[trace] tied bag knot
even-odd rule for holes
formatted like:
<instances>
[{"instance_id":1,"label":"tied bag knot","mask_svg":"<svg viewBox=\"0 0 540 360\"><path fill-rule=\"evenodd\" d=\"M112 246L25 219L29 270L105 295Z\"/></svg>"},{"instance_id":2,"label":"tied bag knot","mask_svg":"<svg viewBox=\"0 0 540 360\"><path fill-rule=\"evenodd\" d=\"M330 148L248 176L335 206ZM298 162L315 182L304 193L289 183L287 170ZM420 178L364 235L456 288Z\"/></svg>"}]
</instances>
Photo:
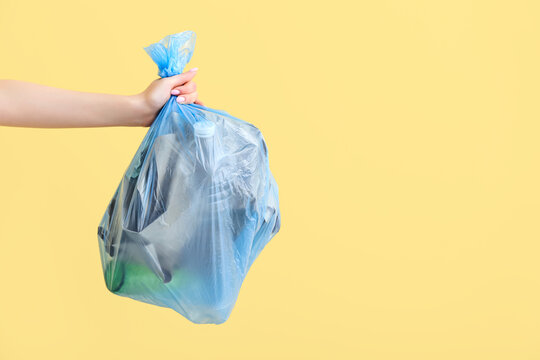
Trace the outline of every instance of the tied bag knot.
<instances>
[{"instance_id":1,"label":"tied bag knot","mask_svg":"<svg viewBox=\"0 0 540 360\"><path fill-rule=\"evenodd\" d=\"M163 78L177 75L182 73L186 65L190 61L194 51L196 36L193 31L185 31L183 32L167 36L158 42L148 46L144 49L157 65L159 70L158 75Z\"/></svg>"}]
</instances>

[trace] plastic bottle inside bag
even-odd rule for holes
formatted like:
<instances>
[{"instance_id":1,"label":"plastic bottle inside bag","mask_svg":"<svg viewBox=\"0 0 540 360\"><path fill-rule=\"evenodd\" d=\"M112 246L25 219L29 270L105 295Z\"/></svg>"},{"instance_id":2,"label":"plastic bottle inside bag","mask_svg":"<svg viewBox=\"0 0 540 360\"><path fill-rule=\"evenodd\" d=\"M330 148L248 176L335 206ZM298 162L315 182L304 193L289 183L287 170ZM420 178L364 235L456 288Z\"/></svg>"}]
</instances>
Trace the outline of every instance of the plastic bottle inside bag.
<instances>
[{"instance_id":1,"label":"plastic bottle inside bag","mask_svg":"<svg viewBox=\"0 0 540 360\"><path fill-rule=\"evenodd\" d=\"M193 240L186 248L185 258L191 271L195 271L201 280L193 294L197 294L198 299L191 299L193 303L199 304L198 309L202 317L205 312L211 313L217 308L221 308L225 311L236 299L237 281L237 268L234 262L235 257L234 246L234 233L229 230L233 227L230 206L233 194L231 183L232 179L227 174L227 170L222 166L223 152L222 146L214 122L204 120L193 124L196 164L195 176L201 188L201 197L199 203L199 222Z\"/></svg>"},{"instance_id":2,"label":"plastic bottle inside bag","mask_svg":"<svg viewBox=\"0 0 540 360\"><path fill-rule=\"evenodd\" d=\"M193 127L198 160L207 174L211 176L215 167L218 154L216 153L218 149L217 139L215 135L215 123L205 120L195 123Z\"/></svg>"}]
</instances>

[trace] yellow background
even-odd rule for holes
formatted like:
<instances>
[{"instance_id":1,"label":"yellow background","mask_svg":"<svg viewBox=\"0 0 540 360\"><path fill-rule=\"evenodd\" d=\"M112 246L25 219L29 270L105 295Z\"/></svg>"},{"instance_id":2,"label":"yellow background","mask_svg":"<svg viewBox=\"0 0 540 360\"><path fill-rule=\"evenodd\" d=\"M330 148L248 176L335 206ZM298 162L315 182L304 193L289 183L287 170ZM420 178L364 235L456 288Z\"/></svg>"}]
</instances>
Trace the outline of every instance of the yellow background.
<instances>
[{"instance_id":1,"label":"yellow background","mask_svg":"<svg viewBox=\"0 0 540 360\"><path fill-rule=\"evenodd\" d=\"M0 0L0 76L84 91L130 94L143 90L158 71L142 48L166 35L189 29L199 36L190 67L197 66L200 97L208 106L225 110L260 127L268 141L272 169L279 184L283 224L282 230L261 254L246 279L231 318L222 326L195 326L172 311L112 295L104 287L95 228L146 130L142 128L51 130L0 128L0 359L540 359L540 169L540 70L540 7L538 1L234 1L34 1Z\"/></svg>"}]
</instances>

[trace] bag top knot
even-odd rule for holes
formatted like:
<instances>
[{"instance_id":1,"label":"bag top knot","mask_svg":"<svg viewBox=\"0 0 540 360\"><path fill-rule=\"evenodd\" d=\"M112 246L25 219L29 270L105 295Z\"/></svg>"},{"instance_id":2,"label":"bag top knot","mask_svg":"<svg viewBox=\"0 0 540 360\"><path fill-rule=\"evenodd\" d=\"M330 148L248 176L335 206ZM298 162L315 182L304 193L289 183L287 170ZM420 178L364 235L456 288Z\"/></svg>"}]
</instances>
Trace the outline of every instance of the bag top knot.
<instances>
[{"instance_id":1,"label":"bag top knot","mask_svg":"<svg viewBox=\"0 0 540 360\"><path fill-rule=\"evenodd\" d=\"M190 60L194 50L196 35L193 31L185 31L180 33L169 35L158 42L145 47L145 50L157 65L159 69L158 73L160 77L168 77L177 75L183 72L184 68Z\"/></svg>"}]
</instances>

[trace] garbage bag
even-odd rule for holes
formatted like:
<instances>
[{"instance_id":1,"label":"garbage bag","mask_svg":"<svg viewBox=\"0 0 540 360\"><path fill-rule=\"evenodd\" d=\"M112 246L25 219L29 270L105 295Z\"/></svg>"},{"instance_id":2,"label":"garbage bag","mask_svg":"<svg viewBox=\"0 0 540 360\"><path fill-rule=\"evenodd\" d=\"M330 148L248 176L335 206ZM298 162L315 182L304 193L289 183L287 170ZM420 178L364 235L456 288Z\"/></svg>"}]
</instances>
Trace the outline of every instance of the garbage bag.
<instances>
[{"instance_id":1,"label":"garbage bag","mask_svg":"<svg viewBox=\"0 0 540 360\"><path fill-rule=\"evenodd\" d=\"M237 299L240 288L248 270L266 244L280 229L280 216L277 185L269 169L268 150L261 132L254 126L225 112L194 104L178 104L172 95L152 124L125 173L98 227L98 238L105 282L110 292L140 301L173 309L194 323L221 323L227 320ZM158 66L161 78L181 73L192 56L196 35L190 31L168 36L145 49Z\"/></svg>"}]
</instances>

